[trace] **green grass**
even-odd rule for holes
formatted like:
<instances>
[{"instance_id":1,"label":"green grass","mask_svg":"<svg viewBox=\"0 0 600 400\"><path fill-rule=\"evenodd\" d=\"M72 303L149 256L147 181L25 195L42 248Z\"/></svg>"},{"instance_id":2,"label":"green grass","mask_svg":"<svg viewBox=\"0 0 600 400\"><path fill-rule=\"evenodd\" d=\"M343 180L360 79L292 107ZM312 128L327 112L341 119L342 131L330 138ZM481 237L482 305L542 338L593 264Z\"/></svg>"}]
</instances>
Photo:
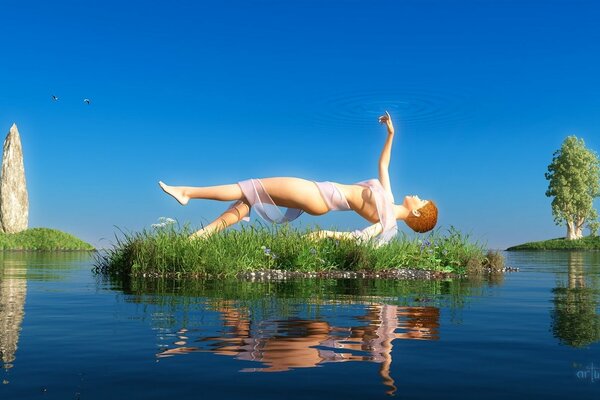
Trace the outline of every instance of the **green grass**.
<instances>
[{"instance_id":1,"label":"green grass","mask_svg":"<svg viewBox=\"0 0 600 400\"><path fill-rule=\"evenodd\" d=\"M572 240L568 240L564 238L558 238L544 241L530 242L508 248L507 251L528 250L600 250L600 237L596 236L588 236L580 239Z\"/></svg>"},{"instance_id":2,"label":"green grass","mask_svg":"<svg viewBox=\"0 0 600 400\"><path fill-rule=\"evenodd\" d=\"M497 265L503 258L498 254L488 254L482 244L470 241L468 237L452 228L444 235L437 231L420 237L411 238L401 235L386 245L378 248L369 244L359 244L353 241L326 239L312 241L302 236L310 231L298 231L287 225L256 228L252 227L225 231L204 240L188 240L190 232L187 227L180 229L172 225L162 227L135 233L124 233L112 248L99 255L96 261L96 269L103 273L136 276L193 276L197 277L234 276L245 272L274 269L305 272L344 271L379 271L403 268L458 273L481 270L488 262Z\"/></svg>"},{"instance_id":3,"label":"green grass","mask_svg":"<svg viewBox=\"0 0 600 400\"><path fill-rule=\"evenodd\" d=\"M83 250L90 251L95 250L93 246L67 233L58 230L46 228L33 228L17 233L0 233L0 249L5 250L47 251L78 250Z\"/></svg>"}]
</instances>

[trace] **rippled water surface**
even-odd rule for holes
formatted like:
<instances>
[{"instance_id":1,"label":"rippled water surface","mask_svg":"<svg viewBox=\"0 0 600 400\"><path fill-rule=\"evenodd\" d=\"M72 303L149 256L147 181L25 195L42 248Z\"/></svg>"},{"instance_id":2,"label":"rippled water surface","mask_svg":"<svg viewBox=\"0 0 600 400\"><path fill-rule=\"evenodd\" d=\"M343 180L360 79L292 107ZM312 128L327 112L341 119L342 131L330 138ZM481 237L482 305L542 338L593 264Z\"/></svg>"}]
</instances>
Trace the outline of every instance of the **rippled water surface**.
<instances>
[{"instance_id":1,"label":"rippled water surface","mask_svg":"<svg viewBox=\"0 0 600 400\"><path fill-rule=\"evenodd\" d=\"M545 397L596 398L600 391L600 252L526 252L506 254L509 265L521 268L519 272L479 279L444 281L300 280L281 282L116 280L94 275L91 271L93 260L89 253L44 254L0 253L0 399L177 398L302 398L321 396L346 399L384 398L390 395L412 398L508 398Z\"/></svg>"},{"instance_id":2,"label":"rippled water surface","mask_svg":"<svg viewBox=\"0 0 600 400\"><path fill-rule=\"evenodd\" d=\"M405 127L419 126L432 126L441 127L458 123L470 119L468 108L464 106L468 96L462 93L427 92L417 87L407 87L401 90L391 91L387 90L373 91L349 92L319 99L316 113L311 116L312 122L318 125L344 127L372 126L385 109L393 116L397 117Z\"/></svg>"}]
</instances>

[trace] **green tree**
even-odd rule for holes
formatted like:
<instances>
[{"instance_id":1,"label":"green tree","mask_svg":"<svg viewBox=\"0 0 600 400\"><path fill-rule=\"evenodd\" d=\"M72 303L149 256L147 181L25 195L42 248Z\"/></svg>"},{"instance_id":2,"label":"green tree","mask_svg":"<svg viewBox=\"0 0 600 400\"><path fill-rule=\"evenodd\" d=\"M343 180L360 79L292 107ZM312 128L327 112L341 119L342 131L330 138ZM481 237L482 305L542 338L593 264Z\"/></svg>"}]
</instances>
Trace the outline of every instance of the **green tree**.
<instances>
[{"instance_id":1,"label":"green tree","mask_svg":"<svg viewBox=\"0 0 600 400\"><path fill-rule=\"evenodd\" d=\"M552 197L552 211L555 223L561 225L567 223L567 239L577 239L583 237L582 230L586 221L597 219L597 213L593 206L593 200L600 195L600 160L595 152L586 148L583 140L573 136L569 136L563 142L561 148L554 153L552 162L548 167L548 171L545 176L549 183L545 196Z\"/></svg>"}]
</instances>

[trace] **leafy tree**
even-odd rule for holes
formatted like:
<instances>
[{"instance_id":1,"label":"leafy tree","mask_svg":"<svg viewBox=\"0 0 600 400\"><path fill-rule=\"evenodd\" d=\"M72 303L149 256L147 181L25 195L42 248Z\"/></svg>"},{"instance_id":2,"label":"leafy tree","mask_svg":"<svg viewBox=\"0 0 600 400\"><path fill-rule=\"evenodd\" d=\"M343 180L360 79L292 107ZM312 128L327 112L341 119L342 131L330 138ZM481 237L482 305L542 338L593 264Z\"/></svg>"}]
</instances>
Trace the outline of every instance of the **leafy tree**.
<instances>
[{"instance_id":1,"label":"leafy tree","mask_svg":"<svg viewBox=\"0 0 600 400\"><path fill-rule=\"evenodd\" d=\"M600 160L595 152L586 148L583 140L573 136L569 136L563 142L561 148L554 153L552 162L548 167L548 171L545 176L549 183L545 196L552 197L552 211L555 223L561 225L567 223L567 239L577 239L582 237L582 230L586 220L596 220L597 213L593 206L594 198L600 196Z\"/></svg>"}]
</instances>

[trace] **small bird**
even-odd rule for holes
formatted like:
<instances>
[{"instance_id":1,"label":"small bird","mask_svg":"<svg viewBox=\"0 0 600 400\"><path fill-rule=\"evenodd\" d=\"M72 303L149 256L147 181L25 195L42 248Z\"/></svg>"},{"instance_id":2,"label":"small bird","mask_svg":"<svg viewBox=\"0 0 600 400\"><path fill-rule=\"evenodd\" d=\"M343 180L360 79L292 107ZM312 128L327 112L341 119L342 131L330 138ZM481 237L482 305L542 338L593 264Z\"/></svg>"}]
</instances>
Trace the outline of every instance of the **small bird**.
<instances>
[{"instance_id":1,"label":"small bird","mask_svg":"<svg viewBox=\"0 0 600 400\"><path fill-rule=\"evenodd\" d=\"M82 101L88 105L91 103L91 100L87 98L86 98Z\"/></svg>"},{"instance_id":2,"label":"small bird","mask_svg":"<svg viewBox=\"0 0 600 400\"><path fill-rule=\"evenodd\" d=\"M53 95L52 96L52 100L54 101L58 101L59 99L57 96Z\"/></svg>"}]
</instances>

